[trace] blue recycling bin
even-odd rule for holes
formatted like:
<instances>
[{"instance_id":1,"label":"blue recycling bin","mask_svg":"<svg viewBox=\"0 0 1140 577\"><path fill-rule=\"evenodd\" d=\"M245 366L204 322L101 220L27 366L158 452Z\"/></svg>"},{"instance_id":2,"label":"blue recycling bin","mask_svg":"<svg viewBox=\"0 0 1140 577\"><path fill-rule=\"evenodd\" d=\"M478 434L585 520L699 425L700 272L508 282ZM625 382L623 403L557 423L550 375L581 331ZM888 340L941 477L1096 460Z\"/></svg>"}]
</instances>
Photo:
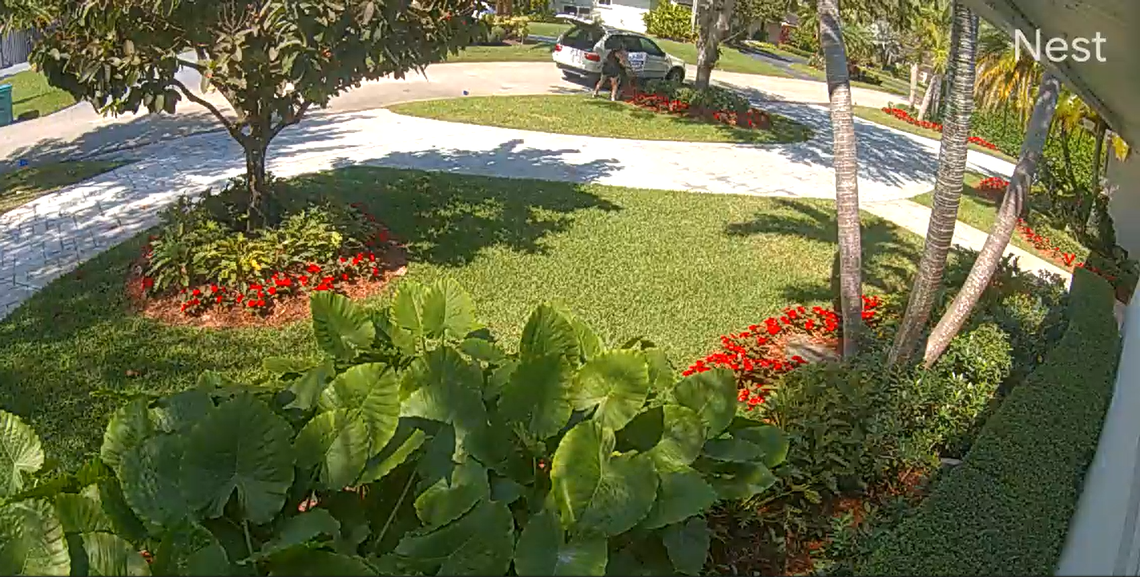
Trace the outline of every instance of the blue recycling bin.
<instances>
[{"instance_id":1,"label":"blue recycling bin","mask_svg":"<svg viewBox=\"0 0 1140 577\"><path fill-rule=\"evenodd\" d=\"M0 85L0 126L5 126L11 124L13 120L13 110L12 85L8 84Z\"/></svg>"}]
</instances>

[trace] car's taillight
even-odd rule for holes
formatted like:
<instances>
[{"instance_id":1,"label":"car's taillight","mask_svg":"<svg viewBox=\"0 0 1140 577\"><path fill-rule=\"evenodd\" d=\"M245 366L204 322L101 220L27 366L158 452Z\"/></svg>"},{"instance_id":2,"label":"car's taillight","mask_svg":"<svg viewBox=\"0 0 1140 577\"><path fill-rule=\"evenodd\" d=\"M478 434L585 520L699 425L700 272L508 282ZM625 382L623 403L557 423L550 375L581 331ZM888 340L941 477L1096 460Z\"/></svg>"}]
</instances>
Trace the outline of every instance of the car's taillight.
<instances>
[{"instance_id":1,"label":"car's taillight","mask_svg":"<svg viewBox=\"0 0 1140 577\"><path fill-rule=\"evenodd\" d=\"M596 53L590 52L585 55L586 60L594 61L595 62L599 62L601 58L600 55Z\"/></svg>"},{"instance_id":2,"label":"car's taillight","mask_svg":"<svg viewBox=\"0 0 1140 577\"><path fill-rule=\"evenodd\" d=\"M560 44L556 44L554 47L554 51L561 51L562 49L562 45Z\"/></svg>"}]
</instances>

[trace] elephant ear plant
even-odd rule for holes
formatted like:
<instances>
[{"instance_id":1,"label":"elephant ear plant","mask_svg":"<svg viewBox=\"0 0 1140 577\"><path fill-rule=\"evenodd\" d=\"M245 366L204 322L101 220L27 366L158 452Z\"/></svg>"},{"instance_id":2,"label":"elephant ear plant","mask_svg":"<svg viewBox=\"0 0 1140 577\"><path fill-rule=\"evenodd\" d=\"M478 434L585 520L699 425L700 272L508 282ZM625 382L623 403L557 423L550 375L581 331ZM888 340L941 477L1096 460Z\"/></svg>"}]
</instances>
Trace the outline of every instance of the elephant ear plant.
<instances>
[{"instance_id":1,"label":"elephant ear plant","mask_svg":"<svg viewBox=\"0 0 1140 577\"><path fill-rule=\"evenodd\" d=\"M640 338L611 350L582 322L555 306L541 305L531 314L515 352L505 352L475 320L471 298L450 280L428 287L405 280L387 309L368 314L337 294L315 293L311 303L315 336L326 357L317 364L273 357L263 363L272 380L258 385L241 385L208 372L193 389L167 397L136 399L120 409L108 424L100 457L72 474L51 471L35 433L16 416L0 411L0 569L3 574L117 574L570 575L699 573L705 562L711 535L702 514L720 499L749 499L775 482L770 469L783 461L788 446L778 429L736 415L736 387L729 371L702 372L677 381L661 350Z\"/></svg>"}]
</instances>

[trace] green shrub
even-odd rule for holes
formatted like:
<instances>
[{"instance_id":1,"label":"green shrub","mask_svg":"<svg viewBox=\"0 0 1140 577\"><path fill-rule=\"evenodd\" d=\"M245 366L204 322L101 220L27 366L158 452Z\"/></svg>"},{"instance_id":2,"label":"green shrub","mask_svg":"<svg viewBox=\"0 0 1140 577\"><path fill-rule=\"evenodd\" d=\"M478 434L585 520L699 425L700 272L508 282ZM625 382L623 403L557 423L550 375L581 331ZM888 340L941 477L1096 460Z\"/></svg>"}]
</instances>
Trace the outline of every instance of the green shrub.
<instances>
[{"instance_id":1,"label":"green shrub","mask_svg":"<svg viewBox=\"0 0 1140 577\"><path fill-rule=\"evenodd\" d=\"M521 42L525 40L529 33L529 19L525 16L511 16L487 15L483 18L487 26L487 34L480 42L485 45L494 45L501 44L506 41L514 41Z\"/></svg>"},{"instance_id":2,"label":"green shrub","mask_svg":"<svg viewBox=\"0 0 1140 577\"><path fill-rule=\"evenodd\" d=\"M676 82L664 80L651 80L646 82L644 90L648 93L663 96L671 100L676 100L686 104L693 109L720 110L732 111L739 113L746 113L751 106L747 98L732 90L711 86L704 89L696 89L690 84Z\"/></svg>"},{"instance_id":3,"label":"green shrub","mask_svg":"<svg viewBox=\"0 0 1140 577\"><path fill-rule=\"evenodd\" d=\"M801 51L800 55L810 58L817 58L820 54L820 46L817 26L798 26L794 28L788 38L788 44Z\"/></svg>"},{"instance_id":4,"label":"green shrub","mask_svg":"<svg viewBox=\"0 0 1140 577\"><path fill-rule=\"evenodd\" d=\"M653 36L685 42L692 42L696 37L692 28L692 13L690 8L668 0L664 0L657 3L656 7L643 15L643 19L646 26L647 33Z\"/></svg>"},{"instance_id":5,"label":"green shrub","mask_svg":"<svg viewBox=\"0 0 1140 577\"><path fill-rule=\"evenodd\" d=\"M313 333L326 358L316 364L277 357L263 360L274 380L258 384L234 383L208 372L195 388L169 397L136 399L117 411L109 423L99 459L75 473L53 474L34 432L15 416L0 410L0 450L10 465L0 472L0 569L5 574L300 574L483 575L514 574L700 573L711 541L704 513L719 500L752 498L776 482L770 468L781 464L788 446L777 428L735 415L736 389L730 372L721 369L677 380L662 351L639 339L611 350L581 321L548 304L538 307L528 319L515 353L506 353L474 319L471 298L449 279L429 287L405 281L386 309L365 313L340 294L322 293L312 297ZM153 567L148 567L139 550L153 552Z\"/></svg>"},{"instance_id":6,"label":"green shrub","mask_svg":"<svg viewBox=\"0 0 1140 577\"><path fill-rule=\"evenodd\" d=\"M859 570L868 575L1040 575L1053 574L1079 495L1082 479L1094 453L1112 392L1119 353L1119 335L1113 315L1111 289L1102 279L1080 269L1074 275L1067 330L1058 345L1050 350L1044 362L1014 389L984 427L962 465L948 472L937 484L916 515L904 521Z\"/></svg>"}]
</instances>

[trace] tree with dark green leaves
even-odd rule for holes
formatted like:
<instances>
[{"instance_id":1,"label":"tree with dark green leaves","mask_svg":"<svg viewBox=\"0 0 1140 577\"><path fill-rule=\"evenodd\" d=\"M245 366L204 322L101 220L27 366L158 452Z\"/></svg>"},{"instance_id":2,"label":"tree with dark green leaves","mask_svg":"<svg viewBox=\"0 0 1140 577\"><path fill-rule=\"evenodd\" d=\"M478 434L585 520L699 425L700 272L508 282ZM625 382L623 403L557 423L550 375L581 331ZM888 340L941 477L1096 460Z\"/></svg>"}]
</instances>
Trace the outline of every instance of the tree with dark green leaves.
<instances>
[{"instance_id":1,"label":"tree with dark green leaves","mask_svg":"<svg viewBox=\"0 0 1140 577\"><path fill-rule=\"evenodd\" d=\"M52 83L106 113L174 111L183 98L208 109L244 149L251 226L261 220L263 203L272 192L266 176L266 155L271 142L284 128L298 123L312 107L325 107L333 97L366 81L390 75L400 78L409 71L420 70L471 43L480 25L473 16L479 0L438 0L407 2L382 2L375 0L3 0L0 4L0 22L4 28L34 27L44 31L29 59ZM175 76L181 67L196 70L203 79L200 90L215 89L227 100L233 112L222 110Z\"/></svg>"}]
</instances>

